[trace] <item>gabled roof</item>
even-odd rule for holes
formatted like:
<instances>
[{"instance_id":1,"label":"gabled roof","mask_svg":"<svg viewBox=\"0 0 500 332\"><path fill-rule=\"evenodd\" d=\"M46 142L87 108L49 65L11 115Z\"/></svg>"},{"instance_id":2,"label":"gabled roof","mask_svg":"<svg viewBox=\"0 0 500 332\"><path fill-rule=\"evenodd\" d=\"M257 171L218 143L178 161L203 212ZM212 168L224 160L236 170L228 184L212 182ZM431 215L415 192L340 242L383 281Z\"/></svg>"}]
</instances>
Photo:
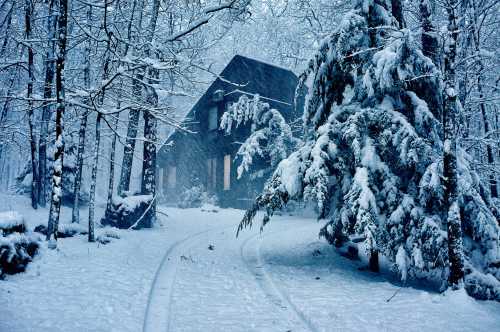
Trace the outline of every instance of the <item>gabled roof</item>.
<instances>
[{"instance_id":1,"label":"gabled roof","mask_svg":"<svg viewBox=\"0 0 500 332\"><path fill-rule=\"evenodd\" d=\"M291 71L277 66L239 55L235 55L232 59L206 91L188 114L190 118L192 111L196 111L199 106L205 104L217 90L223 90L226 96L235 92L257 94L266 99L285 103L291 106L294 99L295 88L298 82L297 76Z\"/></svg>"},{"instance_id":2,"label":"gabled roof","mask_svg":"<svg viewBox=\"0 0 500 332\"><path fill-rule=\"evenodd\" d=\"M253 95L257 94L267 102L274 103L280 111L289 112L293 111L293 104L295 93L295 89L298 83L298 78L293 72L287 69L240 55L235 55L228 64L186 115L184 119L191 122L195 117L197 112L203 110L206 104L211 102L213 94L219 90L223 90L225 96L237 93L245 93ZM173 139L177 131L176 129L170 136L169 140Z\"/></svg>"}]
</instances>

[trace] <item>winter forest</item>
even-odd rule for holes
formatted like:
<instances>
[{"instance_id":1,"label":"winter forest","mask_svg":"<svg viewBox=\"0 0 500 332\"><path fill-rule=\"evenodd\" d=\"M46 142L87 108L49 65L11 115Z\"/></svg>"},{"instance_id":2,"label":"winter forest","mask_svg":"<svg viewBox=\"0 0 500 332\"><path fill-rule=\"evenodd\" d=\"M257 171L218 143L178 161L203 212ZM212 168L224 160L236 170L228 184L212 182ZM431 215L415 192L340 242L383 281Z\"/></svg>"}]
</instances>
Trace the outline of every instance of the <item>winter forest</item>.
<instances>
[{"instance_id":1,"label":"winter forest","mask_svg":"<svg viewBox=\"0 0 500 332\"><path fill-rule=\"evenodd\" d=\"M0 0L0 331L497 331L500 323L500 0Z\"/></svg>"}]
</instances>

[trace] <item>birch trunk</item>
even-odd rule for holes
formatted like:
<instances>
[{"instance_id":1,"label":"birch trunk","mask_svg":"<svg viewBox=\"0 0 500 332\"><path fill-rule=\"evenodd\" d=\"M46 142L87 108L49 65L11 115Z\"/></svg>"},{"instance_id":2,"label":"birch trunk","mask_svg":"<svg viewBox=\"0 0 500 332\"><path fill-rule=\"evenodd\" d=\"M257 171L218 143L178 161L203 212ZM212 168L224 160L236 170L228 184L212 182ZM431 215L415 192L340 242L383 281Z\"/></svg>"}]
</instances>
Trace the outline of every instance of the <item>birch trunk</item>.
<instances>
[{"instance_id":1,"label":"birch trunk","mask_svg":"<svg viewBox=\"0 0 500 332\"><path fill-rule=\"evenodd\" d=\"M51 109L50 102L44 101L42 107L42 115L39 139L38 163L39 169L40 186L39 190L40 194L39 200L41 206L45 207L48 189L47 172L47 152L48 126L51 116ZM55 38L58 18L58 11L54 11L55 0L49 0L48 9L47 27L48 35L48 47L46 55L45 70L45 81L43 90L44 100L48 100L52 98L52 93L54 77Z\"/></svg>"},{"instance_id":2,"label":"birch trunk","mask_svg":"<svg viewBox=\"0 0 500 332\"><path fill-rule=\"evenodd\" d=\"M107 196L107 200L106 213L109 213L112 209L113 197L114 187L115 159L115 155L117 136L116 132L118 124L119 116L117 113L113 121L112 127L113 135L111 145L109 171L108 192ZM118 102L117 108L120 109L120 105Z\"/></svg>"},{"instance_id":3,"label":"birch trunk","mask_svg":"<svg viewBox=\"0 0 500 332\"><path fill-rule=\"evenodd\" d=\"M32 23L34 10L34 4L32 0L25 0L25 37L28 45L28 75L27 92L26 96L28 101L28 122L30 149L30 153L32 169L31 194L31 204L34 210L38 208L39 188L39 180L37 163L36 158L37 147L36 146L36 141L33 122L34 122L33 105L32 94L33 96L34 72L34 54L31 42Z\"/></svg>"},{"instance_id":4,"label":"birch trunk","mask_svg":"<svg viewBox=\"0 0 500 332\"><path fill-rule=\"evenodd\" d=\"M101 114L97 113L95 128L95 134L94 157L94 163L92 168L91 181L89 203L89 210L88 233L88 242L95 242L94 224L95 204L95 199L96 185L98 162L99 157L100 139L100 130Z\"/></svg>"},{"instance_id":5,"label":"birch trunk","mask_svg":"<svg viewBox=\"0 0 500 332\"><path fill-rule=\"evenodd\" d=\"M97 114L95 130L94 162L92 169L89 203L89 212L88 227L89 231L88 238L89 242L95 242L94 227L95 219L94 221L95 207L95 197L97 174L99 156L100 142L100 124L102 115L98 109ZM103 75L102 80L105 81L109 78L109 72L111 45L111 37L107 27L107 19L109 0L105 0L104 15L103 25L106 32L107 40L105 57L103 67ZM105 88L102 89L99 101L98 106L102 106L105 98Z\"/></svg>"},{"instance_id":6,"label":"birch trunk","mask_svg":"<svg viewBox=\"0 0 500 332\"><path fill-rule=\"evenodd\" d=\"M55 122L56 135L54 159L53 169L52 184L51 203L49 215L47 238L50 248L56 248L57 244L57 236L62 196L62 186L64 147L64 140L63 135L64 127L63 118L65 111L65 77L64 73L66 54L67 32L68 0L59 0L59 12L58 23L56 72L56 100L57 104L56 113L56 124Z\"/></svg>"},{"instance_id":7,"label":"birch trunk","mask_svg":"<svg viewBox=\"0 0 500 332\"><path fill-rule=\"evenodd\" d=\"M79 212L79 206L81 183L82 177L83 161L83 157L85 145L85 140L88 114L83 114L81 118L80 126L79 131L79 143L77 151L77 167L75 176L74 191L74 200L72 210L72 223L79 223L80 219Z\"/></svg>"},{"instance_id":8,"label":"birch trunk","mask_svg":"<svg viewBox=\"0 0 500 332\"><path fill-rule=\"evenodd\" d=\"M75 176L74 191L74 201L72 211L72 223L79 223L80 218L79 215L79 204L81 185L83 163L83 159L85 144L87 121L88 115L86 110L85 110L80 122L79 135L79 143L77 153L77 168ZM90 58L91 41L89 37L85 49L84 83L87 94L90 92L90 65L91 67ZM89 6L87 12L87 28L91 31L92 10L92 6ZM85 103L90 106L90 102L87 97Z\"/></svg>"}]
</instances>

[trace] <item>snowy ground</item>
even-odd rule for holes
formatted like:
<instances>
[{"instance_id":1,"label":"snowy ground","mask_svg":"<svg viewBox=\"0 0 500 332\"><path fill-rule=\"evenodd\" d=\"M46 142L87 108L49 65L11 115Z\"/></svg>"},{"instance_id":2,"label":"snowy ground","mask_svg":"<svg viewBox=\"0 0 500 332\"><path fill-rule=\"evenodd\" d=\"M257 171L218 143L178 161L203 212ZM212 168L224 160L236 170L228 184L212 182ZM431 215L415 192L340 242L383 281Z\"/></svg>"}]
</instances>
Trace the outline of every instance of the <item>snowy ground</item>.
<instances>
[{"instance_id":1,"label":"snowy ground","mask_svg":"<svg viewBox=\"0 0 500 332\"><path fill-rule=\"evenodd\" d=\"M402 288L390 302L385 301L398 289L398 284L388 281L387 277L357 270L361 264L341 257L329 246L317 238L319 225L313 220L286 216L276 217L261 235L257 228L244 232L235 240L235 230L243 212L236 210L220 210L216 213L194 209L185 210L161 208L169 217L161 217L162 225L152 230L118 232L122 238L107 245L88 244L84 236L60 240L57 252L45 249L24 274L10 276L0 283L0 331L282 331L496 331L500 325L500 303L476 301L461 293L443 295L415 288ZM25 215L31 226L46 220L47 210L34 211L28 208L29 200L0 194L0 211L16 209ZM62 221L69 222L69 210L63 210Z\"/></svg>"}]
</instances>

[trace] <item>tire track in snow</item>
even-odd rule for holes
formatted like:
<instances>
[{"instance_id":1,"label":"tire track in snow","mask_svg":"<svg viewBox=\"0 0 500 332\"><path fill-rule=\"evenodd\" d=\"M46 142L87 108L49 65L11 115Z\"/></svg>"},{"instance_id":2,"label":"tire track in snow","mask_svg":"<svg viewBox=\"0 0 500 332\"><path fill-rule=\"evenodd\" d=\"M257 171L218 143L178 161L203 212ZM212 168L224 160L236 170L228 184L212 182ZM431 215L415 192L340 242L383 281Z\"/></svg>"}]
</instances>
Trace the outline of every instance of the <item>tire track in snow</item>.
<instances>
[{"instance_id":1,"label":"tire track in snow","mask_svg":"<svg viewBox=\"0 0 500 332\"><path fill-rule=\"evenodd\" d=\"M174 243L166 252L155 274L150 290L144 318L143 331L145 332L170 331L171 300L173 291L173 287L176 277L177 270L179 263L180 257L185 251L199 243L199 238L212 232L219 232L229 228L235 228L235 225L225 227L215 228L193 234L185 238Z\"/></svg>"},{"instance_id":2,"label":"tire track in snow","mask_svg":"<svg viewBox=\"0 0 500 332\"><path fill-rule=\"evenodd\" d=\"M260 250L262 239L258 239L256 238L262 234L255 234L244 241L240 248L241 257L251 274L253 274L260 287L270 301L281 309L296 317L306 328L312 332L317 332L318 330L311 321L290 299L286 292L276 285L265 268L261 257ZM268 235L276 234L279 232L271 233Z\"/></svg>"}]
</instances>

